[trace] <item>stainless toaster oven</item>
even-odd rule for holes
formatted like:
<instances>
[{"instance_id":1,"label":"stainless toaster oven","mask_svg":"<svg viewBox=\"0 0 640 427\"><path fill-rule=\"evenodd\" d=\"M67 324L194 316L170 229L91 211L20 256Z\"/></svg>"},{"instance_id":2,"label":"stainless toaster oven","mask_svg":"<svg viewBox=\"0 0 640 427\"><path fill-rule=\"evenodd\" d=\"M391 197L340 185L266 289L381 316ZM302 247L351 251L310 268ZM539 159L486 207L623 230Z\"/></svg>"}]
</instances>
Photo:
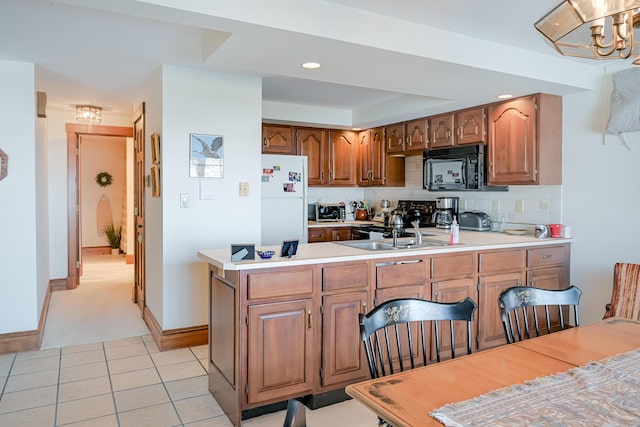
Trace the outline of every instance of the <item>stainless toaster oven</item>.
<instances>
[{"instance_id":1,"label":"stainless toaster oven","mask_svg":"<svg viewBox=\"0 0 640 427\"><path fill-rule=\"evenodd\" d=\"M336 222L345 221L346 213L345 204L326 204L316 203L316 221L321 222Z\"/></svg>"}]
</instances>

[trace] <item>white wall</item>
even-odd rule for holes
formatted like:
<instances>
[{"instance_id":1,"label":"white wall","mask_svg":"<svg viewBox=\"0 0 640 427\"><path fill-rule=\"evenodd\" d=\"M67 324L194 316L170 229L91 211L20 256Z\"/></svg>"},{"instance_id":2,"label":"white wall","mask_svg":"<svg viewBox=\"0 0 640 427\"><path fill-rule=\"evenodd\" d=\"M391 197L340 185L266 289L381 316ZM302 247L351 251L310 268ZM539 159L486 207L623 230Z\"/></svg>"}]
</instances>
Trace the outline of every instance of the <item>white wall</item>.
<instances>
[{"instance_id":1,"label":"white wall","mask_svg":"<svg viewBox=\"0 0 640 427\"><path fill-rule=\"evenodd\" d=\"M38 249L38 233L46 232L39 221L41 217L36 200L37 195L47 191L36 186L44 184L41 176L47 172L36 169L42 164L43 145L36 142L35 73L33 64L0 60L0 126L3 136L0 147L8 157L8 176L0 182L0 223L3 227L0 236L0 334L21 331L36 330L38 322L40 307L38 303L38 291L43 286L37 281L43 279L38 273L38 269L47 265ZM43 128L39 127L38 141L42 140Z\"/></svg>"},{"instance_id":2,"label":"white wall","mask_svg":"<svg viewBox=\"0 0 640 427\"><path fill-rule=\"evenodd\" d=\"M162 319L158 318L164 330L208 324L208 266L197 258L197 252L203 249L228 247L232 243L258 242L260 234L260 202L261 98L262 88L260 78L203 71L164 65L162 72L162 129L149 116L146 141L148 147L150 134L157 130L161 137L161 155L162 197L147 204L147 267L148 275L147 288L156 286L154 269L162 272ZM206 179L189 177L189 133L222 135L224 139L224 178L206 178L215 190L215 200L201 200L199 196L201 182ZM239 197L239 184L242 180L249 183L250 192L248 197ZM180 196L188 193L190 202L189 208L180 208ZM157 229L158 209L162 210L161 229ZM162 256L158 257L157 246L162 248Z\"/></svg>"}]
</instances>

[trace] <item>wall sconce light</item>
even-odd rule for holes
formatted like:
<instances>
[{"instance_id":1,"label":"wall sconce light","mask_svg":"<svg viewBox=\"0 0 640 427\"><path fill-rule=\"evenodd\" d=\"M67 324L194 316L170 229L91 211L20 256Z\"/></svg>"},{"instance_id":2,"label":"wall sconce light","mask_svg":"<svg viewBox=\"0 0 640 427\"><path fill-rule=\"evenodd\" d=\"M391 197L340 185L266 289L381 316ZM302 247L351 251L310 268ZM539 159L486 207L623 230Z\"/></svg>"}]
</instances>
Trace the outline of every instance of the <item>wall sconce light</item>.
<instances>
[{"instance_id":1,"label":"wall sconce light","mask_svg":"<svg viewBox=\"0 0 640 427\"><path fill-rule=\"evenodd\" d=\"M87 122L100 123L102 119L102 108L94 106L86 105L76 105L76 120L78 121Z\"/></svg>"}]
</instances>

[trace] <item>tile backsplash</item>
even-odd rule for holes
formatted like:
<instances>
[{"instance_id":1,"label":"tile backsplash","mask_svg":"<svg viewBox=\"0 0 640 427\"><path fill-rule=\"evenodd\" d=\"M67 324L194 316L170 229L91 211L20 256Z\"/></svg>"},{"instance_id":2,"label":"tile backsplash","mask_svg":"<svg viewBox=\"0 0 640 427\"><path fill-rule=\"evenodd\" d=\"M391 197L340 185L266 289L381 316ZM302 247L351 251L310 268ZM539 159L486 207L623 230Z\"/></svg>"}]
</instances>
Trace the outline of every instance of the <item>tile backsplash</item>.
<instances>
[{"instance_id":1,"label":"tile backsplash","mask_svg":"<svg viewBox=\"0 0 640 427\"><path fill-rule=\"evenodd\" d=\"M377 211L380 207L380 199L390 199L394 208L399 200L434 200L438 197L449 196L456 196L460 198L460 211L471 211L476 210L485 212L492 217L503 215L508 227L513 227L519 224L545 224L562 222L562 186L510 186L507 192L432 192L422 189L422 156L405 157L405 187L345 188L309 187L309 202L334 203L366 199L371 207Z\"/></svg>"}]
</instances>

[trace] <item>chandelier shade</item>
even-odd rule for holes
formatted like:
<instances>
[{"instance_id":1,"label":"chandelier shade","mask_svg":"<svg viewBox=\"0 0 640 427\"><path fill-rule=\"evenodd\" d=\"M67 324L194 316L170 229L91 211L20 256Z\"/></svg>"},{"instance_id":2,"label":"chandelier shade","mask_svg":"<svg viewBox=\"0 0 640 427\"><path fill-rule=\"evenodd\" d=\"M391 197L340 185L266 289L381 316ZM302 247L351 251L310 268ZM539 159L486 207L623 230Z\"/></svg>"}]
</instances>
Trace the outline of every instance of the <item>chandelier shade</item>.
<instances>
[{"instance_id":1,"label":"chandelier shade","mask_svg":"<svg viewBox=\"0 0 640 427\"><path fill-rule=\"evenodd\" d=\"M76 121L100 123L102 119L102 109L103 108L89 105L76 105Z\"/></svg>"},{"instance_id":2,"label":"chandelier shade","mask_svg":"<svg viewBox=\"0 0 640 427\"><path fill-rule=\"evenodd\" d=\"M640 0L565 0L535 23L535 27L562 55L594 59L626 59L632 56L640 56L640 46L634 37L634 28L640 26ZM640 59L636 59L633 65L640 65Z\"/></svg>"}]
</instances>

